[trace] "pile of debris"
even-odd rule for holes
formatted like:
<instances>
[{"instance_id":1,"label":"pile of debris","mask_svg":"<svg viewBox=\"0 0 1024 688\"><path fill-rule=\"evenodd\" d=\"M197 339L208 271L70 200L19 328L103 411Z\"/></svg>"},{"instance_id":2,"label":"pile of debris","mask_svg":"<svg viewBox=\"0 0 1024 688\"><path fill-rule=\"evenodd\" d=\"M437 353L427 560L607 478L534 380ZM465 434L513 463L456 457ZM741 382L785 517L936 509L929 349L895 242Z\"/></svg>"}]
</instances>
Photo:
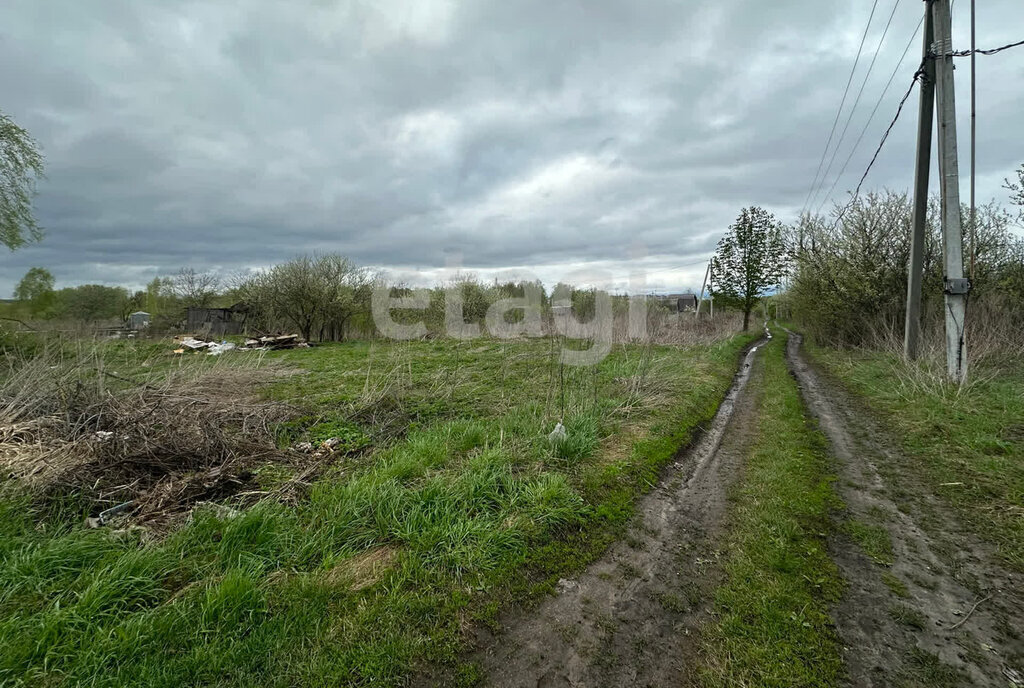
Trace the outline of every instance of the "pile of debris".
<instances>
[{"instance_id":1,"label":"pile of debris","mask_svg":"<svg viewBox=\"0 0 1024 688\"><path fill-rule=\"evenodd\" d=\"M231 350L256 350L260 351L279 350L298 348L306 348L311 346L297 334L277 335L270 335L246 339L242 347L225 340L218 341L199 337L195 335L185 334L174 337L175 345L174 354L183 354L187 351L198 352L204 351L209 355L218 355Z\"/></svg>"},{"instance_id":2,"label":"pile of debris","mask_svg":"<svg viewBox=\"0 0 1024 688\"><path fill-rule=\"evenodd\" d=\"M307 348L311 345L297 334L289 334L287 335L271 335L247 339L242 348L247 349L272 350L278 350L298 348Z\"/></svg>"},{"instance_id":3,"label":"pile of debris","mask_svg":"<svg viewBox=\"0 0 1024 688\"><path fill-rule=\"evenodd\" d=\"M181 335L175 337L174 340L177 346L172 352L176 354L184 354L187 350L195 352L205 351L209 355L218 355L236 348L236 345L225 340L220 342L203 340L191 335Z\"/></svg>"},{"instance_id":4,"label":"pile of debris","mask_svg":"<svg viewBox=\"0 0 1024 688\"><path fill-rule=\"evenodd\" d=\"M181 369L127 387L106 384L107 374L84 376L83 369L93 363L41 357L18 368L0 382L0 470L15 484L42 502L61 501L70 495L89 504L90 526L104 526L116 520L144 524L151 529L162 530L187 515L198 503L227 500L239 507L267 498L297 499L311 478L324 468L326 457L312 457L278 449L276 439L277 424L296 417L299 411L290 405L264 400L258 393L259 385L278 372L272 367L249 368L219 367L216 371ZM257 477L270 465L280 466L295 478L270 488Z\"/></svg>"}]
</instances>

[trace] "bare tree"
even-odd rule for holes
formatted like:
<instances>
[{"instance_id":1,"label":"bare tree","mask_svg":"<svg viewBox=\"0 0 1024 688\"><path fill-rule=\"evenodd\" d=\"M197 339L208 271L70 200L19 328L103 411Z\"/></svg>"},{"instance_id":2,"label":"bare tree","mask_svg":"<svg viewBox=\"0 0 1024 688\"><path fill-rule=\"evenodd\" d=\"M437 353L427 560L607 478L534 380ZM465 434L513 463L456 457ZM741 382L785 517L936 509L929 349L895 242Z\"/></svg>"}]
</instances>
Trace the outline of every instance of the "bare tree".
<instances>
[{"instance_id":1,"label":"bare tree","mask_svg":"<svg viewBox=\"0 0 1024 688\"><path fill-rule=\"evenodd\" d=\"M347 325L355 314L369 309L371 274L343 256L336 254L318 254L310 256L301 256L241 280L235 287L240 296L251 306L257 319L267 328L283 322L295 327L307 341L315 335L320 339L343 339Z\"/></svg>"},{"instance_id":2,"label":"bare tree","mask_svg":"<svg viewBox=\"0 0 1024 688\"><path fill-rule=\"evenodd\" d=\"M171 280L173 293L178 296L186 307L208 307L216 297L221 285L221 280L217 274L210 272L198 272L190 267L183 267Z\"/></svg>"}]
</instances>

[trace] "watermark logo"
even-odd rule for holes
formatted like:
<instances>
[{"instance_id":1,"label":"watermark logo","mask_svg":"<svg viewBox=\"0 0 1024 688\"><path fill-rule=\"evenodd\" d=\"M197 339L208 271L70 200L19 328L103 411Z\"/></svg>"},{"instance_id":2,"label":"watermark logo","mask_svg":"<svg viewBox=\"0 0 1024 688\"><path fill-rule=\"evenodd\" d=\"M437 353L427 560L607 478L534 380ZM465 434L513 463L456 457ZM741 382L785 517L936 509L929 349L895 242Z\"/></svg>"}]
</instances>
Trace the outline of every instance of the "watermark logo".
<instances>
[{"instance_id":1,"label":"watermark logo","mask_svg":"<svg viewBox=\"0 0 1024 688\"><path fill-rule=\"evenodd\" d=\"M577 270L565 275L546 304L541 281L535 275L522 271L504 275L506 282L516 284L515 295L504 295L487 304L482 318L480 302L466 303L477 283L460 280L458 270L461 256L449 257L447 267L451 277L443 289L398 289L381 282L372 293L372 316L377 329L383 336L397 340L419 339L431 332L426 323L429 311L437 330L437 315L443 311L443 335L454 339L470 340L486 336L499 339L514 339L557 335L561 341L560 360L564 365L589 366L598 364L612 351L615 323L613 298L610 292L614 277L610 272L598 270ZM629 277L629 290L633 295L626 297L625 334L632 341L644 342L649 339L645 272L634 270ZM642 248L633 248L631 258L642 258ZM587 285L585 289L570 290L565 284Z\"/></svg>"}]
</instances>

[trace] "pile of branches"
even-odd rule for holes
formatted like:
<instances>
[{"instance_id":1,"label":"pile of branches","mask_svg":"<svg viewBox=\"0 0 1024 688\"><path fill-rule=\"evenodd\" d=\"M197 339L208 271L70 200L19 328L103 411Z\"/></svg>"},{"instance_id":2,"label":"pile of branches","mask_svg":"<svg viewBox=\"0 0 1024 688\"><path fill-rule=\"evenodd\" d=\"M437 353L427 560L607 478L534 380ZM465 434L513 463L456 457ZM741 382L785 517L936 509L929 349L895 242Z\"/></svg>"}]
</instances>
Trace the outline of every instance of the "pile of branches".
<instances>
[{"instance_id":1,"label":"pile of branches","mask_svg":"<svg viewBox=\"0 0 1024 688\"><path fill-rule=\"evenodd\" d=\"M270 462L296 462L298 455L277 449L274 427L297 414L289 405L259 399L255 390L274 372L259 367L231 364L188 366L152 373L143 380L108 370L97 355L68 357L51 353L12 363L0 376L0 468L10 481L42 499L69 498L86 500L88 510L97 518L109 513L152 524L174 520L199 502L267 495L256 487L253 470Z\"/></svg>"}]
</instances>

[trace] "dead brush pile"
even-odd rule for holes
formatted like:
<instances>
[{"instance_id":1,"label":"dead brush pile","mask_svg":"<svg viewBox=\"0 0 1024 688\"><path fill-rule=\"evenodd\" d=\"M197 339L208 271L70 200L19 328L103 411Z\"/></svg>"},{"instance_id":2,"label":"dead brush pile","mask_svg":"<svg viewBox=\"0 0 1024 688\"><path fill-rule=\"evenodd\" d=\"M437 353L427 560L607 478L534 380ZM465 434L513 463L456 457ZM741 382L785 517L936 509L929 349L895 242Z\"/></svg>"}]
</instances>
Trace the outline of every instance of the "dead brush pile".
<instances>
[{"instance_id":1,"label":"dead brush pile","mask_svg":"<svg viewBox=\"0 0 1024 688\"><path fill-rule=\"evenodd\" d=\"M297 415L291 406L258 398L258 387L276 373L272 367L253 365L251 358L174 368L131 378L108 371L97 355L68 357L49 352L27 360L8 362L8 369L0 374L0 466L10 488L28 490L42 502L66 499L84 500L93 516L112 512L155 527L176 520L198 502L235 498L242 503L269 495L256 484L254 470L271 463L295 463L302 455L277 449L274 425Z\"/></svg>"}]
</instances>

